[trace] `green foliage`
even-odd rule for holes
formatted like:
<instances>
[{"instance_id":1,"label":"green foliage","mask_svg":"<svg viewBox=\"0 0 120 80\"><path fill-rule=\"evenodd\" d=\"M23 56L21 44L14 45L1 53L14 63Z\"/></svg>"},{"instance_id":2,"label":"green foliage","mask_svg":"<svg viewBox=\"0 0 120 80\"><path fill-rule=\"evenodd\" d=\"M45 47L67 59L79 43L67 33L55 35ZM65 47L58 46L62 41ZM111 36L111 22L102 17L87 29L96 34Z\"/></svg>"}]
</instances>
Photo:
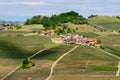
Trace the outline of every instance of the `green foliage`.
<instances>
[{"instance_id":1,"label":"green foliage","mask_svg":"<svg viewBox=\"0 0 120 80\"><path fill-rule=\"evenodd\" d=\"M15 26L17 30L23 28L21 26L17 25Z\"/></svg>"},{"instance_id":2,"label":"green foliage","mask_svg":"<svg viewBox=\"0 0 120 80\"><path fill-rule=\"evenodd\" d=\"M66 32L62 29L59 29L56 31L57 35L61 35L59 34Z\"/></svg>"},{"instance_id":3,"label":"green foliage","mask_svg":"<svg viewBox=\"0 0 120 80\"><path fill-rule=\"evenodd\" d=\"M27 59L23 61L22 68L30 68L29 64L30 62L31 61Z\"/></svg>"},{"instance_id":4,"label":"green foliage","mask_svg":"<svg viewBox=\"0 0 120 80\"><path fill-rule=\"evenodd\" d=\"M57 25L58 26L61 25L65 23L70 22L74 24L86 24L87 23L87 19L77 13L73 11L69 11L71 12L62 13L58 15L53 15L50 17L42 16L38 15L40 16L35 16L30 19L26 19L28 20L24 23L27 25L34 24L43 24L43 26L47 29L55 29ZM66 28L66 26L62 26L65 28Z\"/></svg>"},{"instance_id":5,"label":"green foliage","mask_svg":"<svg viewBox=\"0 0 120 80\"><path fill-rule=\"evenodd\" d=\"M117 19L120 19L120 16L116 16Z\"/></svg>"},{"instance_id":6,"label":"green foliage","mask_svg":"<svg viewBox=\"0 0 120 80\"><path fill-rule=\"evenodd\" d=\"M23 61L22 67L23 69L28 68L35 66L35 63L32 62L28 59L27 59Z\"/></svg>"},{"instance_id":7,"label":"green foliage","mask_svg":"<svg viewBox=\"0 0 120 80\"><path fill-rule=\"evenodd\" d=\"M93 70L106 71L116 71L117 69L117 67L109 66L95 66L97 67L92 67L89 69Z\"/></svg>"},{"instance_id":8,"label":"green foliage","mask_svg":"<svg viewBox=\"0 0 120 80\"><path fill-rule=\"evenodd\" d=\"M99 15L95 15L91 14L88 18L93 18L98 16Z\"/></svg>"},{"instance_id":9,"label":"green foliage","mask_svg":"<svg viewBox=\"0 0 120 80\"><path fill-rule=\"evenodd\" d=\"M101 44L101 40L97 40L97 44Z\"/></svg>"},{"instance_id":10,"label":"green foliage","mask_svg":"<svg viewBox=\"0 0 120 80\"><path fill-rule=\"evenodd\" d=\"M71 33L71 29L69 27L67 30L67 33Z\"/></svg>"},{"instance_id":11,"label":"green foliage","mask_svg":"<svg viewBox=\"0 0 120 80\"><path fill-rule=\"evenodd\" d=\"M101 45L100 48L100 49L105 50L105 47Z\"/></svg>"}]
</instances>

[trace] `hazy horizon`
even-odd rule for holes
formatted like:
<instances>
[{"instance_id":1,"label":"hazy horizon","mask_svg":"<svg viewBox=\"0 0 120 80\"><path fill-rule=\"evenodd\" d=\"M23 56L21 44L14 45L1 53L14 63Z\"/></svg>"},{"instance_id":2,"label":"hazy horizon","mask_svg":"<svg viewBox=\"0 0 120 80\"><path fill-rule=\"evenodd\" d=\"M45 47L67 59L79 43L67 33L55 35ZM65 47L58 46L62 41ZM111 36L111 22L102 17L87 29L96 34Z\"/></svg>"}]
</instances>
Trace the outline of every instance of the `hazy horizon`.
<instances>
[{"instance_id":1,"label":"hazy horizon","mask_svg":"<svg viewBox=\"0 0 120 80\"><path fill-rule=\"evenodd\" d=\"M79 14L85 16L83 17L87 17L92 14L103 15L113 16L116 15L120 15L120 1L118 0L100 0L102 1L94 0L81 0L83 1L78 0L74 1L75 0L53 0L55 1L47 0L33 0L35 1L31 0L1 0L0 3L0 11L1 9L0 16L0 20L15 21L25 21L27 19L32 17L33 16L38 15L42 15L51 16L53 14L58 14L63 12L74 11L78 12Z\"/></svg>"}]
</instances>

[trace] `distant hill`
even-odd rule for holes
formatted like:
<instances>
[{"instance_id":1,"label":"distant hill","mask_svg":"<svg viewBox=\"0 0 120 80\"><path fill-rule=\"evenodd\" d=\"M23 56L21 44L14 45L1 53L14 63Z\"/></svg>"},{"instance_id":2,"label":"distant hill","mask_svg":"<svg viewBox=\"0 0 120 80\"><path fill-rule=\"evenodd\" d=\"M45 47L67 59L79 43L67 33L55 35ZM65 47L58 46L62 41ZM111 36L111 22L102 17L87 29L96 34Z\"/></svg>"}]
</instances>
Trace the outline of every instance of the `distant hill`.
<instances>
[{"instance_id":1,"label":"distant hill","mask_svg":"<svg viewBox=\"0 0 120 80\"><path fill-rule=\"evenodd\" d=\"M117 18L112 16L97 16L92 18L91 19L90 17L89 22L94 24L100 27L102 27L107 30L114 31L115 30L116 31L120 31L120 19Z\"/></svg>"},{"instance_id":2,"label":"distant hill","mask_svg":"<svg viewBox=\"0 0 120 80\"><path fill-rule=\"evenodd\" d=\"M6 21L0 20L0 24L7 25L7 24L12 25L10 24L15 25L21 25L25 23L23 22L14 21L16 22L9 21Z\"/></svg>"}]
</instances>

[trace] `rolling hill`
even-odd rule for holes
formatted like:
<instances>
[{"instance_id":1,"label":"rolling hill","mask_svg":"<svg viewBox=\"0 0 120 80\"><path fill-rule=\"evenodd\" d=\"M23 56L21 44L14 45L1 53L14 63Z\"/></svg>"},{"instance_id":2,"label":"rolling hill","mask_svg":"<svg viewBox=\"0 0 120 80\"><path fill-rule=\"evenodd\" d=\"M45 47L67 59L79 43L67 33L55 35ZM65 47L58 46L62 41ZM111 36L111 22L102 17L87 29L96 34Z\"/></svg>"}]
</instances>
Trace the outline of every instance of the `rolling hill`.
<instances>
[{"instance_id":1,"label":"rolling hill","mask_svg":"<svg viewBox=\"0 0 120 80\"><path fill-rule=\"evenodd\" d=\"M100 27L106 30L115 31L113 30L118 31L120 30L120 20L115 17L109 16L96 16L98 17L91 18L89 19L90 23L91 23Z\"/></svg>"}]
</instances>

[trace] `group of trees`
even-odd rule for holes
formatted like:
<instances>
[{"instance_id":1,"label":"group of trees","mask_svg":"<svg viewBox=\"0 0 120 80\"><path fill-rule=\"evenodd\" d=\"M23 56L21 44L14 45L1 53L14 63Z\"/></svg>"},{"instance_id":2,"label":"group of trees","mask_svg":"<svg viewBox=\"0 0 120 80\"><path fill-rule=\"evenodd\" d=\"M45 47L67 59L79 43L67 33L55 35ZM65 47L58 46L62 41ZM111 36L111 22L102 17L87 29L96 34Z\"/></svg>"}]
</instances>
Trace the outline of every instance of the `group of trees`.
<instances>
[{"instance_id":1,"label":"group of trees","mask_svg":"<svg viewBox=\"0 0 120 80\"><path fill-rule=\"evenodd\" d=\"M43 16L38 15L40 16L35 16L30 19L26 19L28 20L24 23L27 25L34 24L41 24L47 29L51 28L54 29L57 27L55 26L59 26L65 23L70 22L74 24L87 24L88 23L86 18L85 18L81 15L80 15L77 13L73 11L69 11L71 12L62 13L58 15L52 15L51 17Z\"/></svg>"},{"instance_id":2,"label":"group of trees","mask_svg":"<svg viewBox=\"0 0 120 80\"><path fill-rule=\"evenodd\" d=\"M88 18L93 18L98 16L99 15L95 15L91 14Z\"/></svg>"}]
</instances>

